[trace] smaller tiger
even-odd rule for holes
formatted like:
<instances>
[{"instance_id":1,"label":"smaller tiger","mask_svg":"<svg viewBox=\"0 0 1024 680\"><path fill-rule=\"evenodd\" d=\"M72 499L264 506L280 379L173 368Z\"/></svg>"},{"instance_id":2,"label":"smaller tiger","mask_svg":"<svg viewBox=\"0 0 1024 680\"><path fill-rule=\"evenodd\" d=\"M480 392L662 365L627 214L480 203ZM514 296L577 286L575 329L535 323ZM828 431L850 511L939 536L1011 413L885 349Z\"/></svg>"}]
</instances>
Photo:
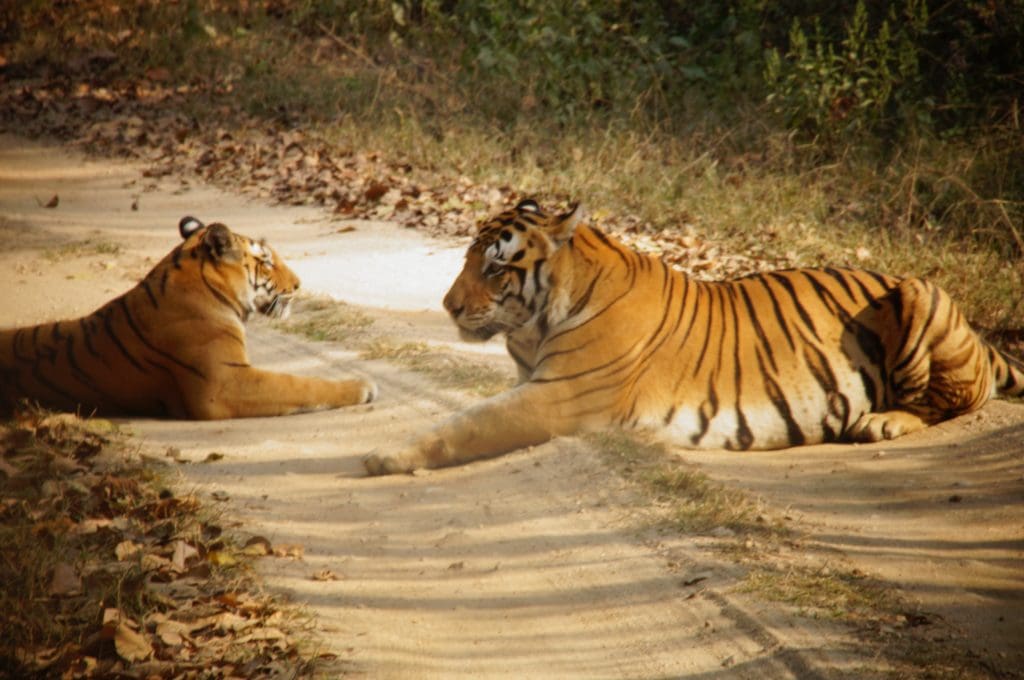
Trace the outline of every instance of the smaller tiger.
<instances>
[{"instance_id":1,"label":"smaller tiger","mask_svg":"<svg viewBox=\"0 0 1024 680\"><path fill-rule=\"evenodd\" d=\"M207 226L193 217L184 217L178 225L183 241L158 263L139 284L86 317L0 331L0 414L10 414L19 400L27 399L53 409L110 415L137 415L199 420L282 415L365 403L377 397L376 384L362 379L330 380L271 372L250 366L244 324L254 310L274 318L285 318L301 281L265 241L248 238L219 223Z\"/></svg>"}]
</instances>

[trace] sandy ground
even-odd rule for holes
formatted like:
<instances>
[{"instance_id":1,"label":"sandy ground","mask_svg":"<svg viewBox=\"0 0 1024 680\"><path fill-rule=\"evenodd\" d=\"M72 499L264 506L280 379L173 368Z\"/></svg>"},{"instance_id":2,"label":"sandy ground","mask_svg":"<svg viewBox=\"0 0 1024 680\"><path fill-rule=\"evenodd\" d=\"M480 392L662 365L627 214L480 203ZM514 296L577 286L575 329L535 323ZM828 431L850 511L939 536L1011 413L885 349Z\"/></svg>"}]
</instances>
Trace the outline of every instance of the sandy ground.
<instances>
[{"instance_id":1,"label":"sandy ground","mask_svg":"<svg viewBox=\"0 0 1024 680\"><path fill-rule=\"evenodd\" d=\"M368 451L398 441L474 400L468 395L439 389L422 377L383 362L365 361L331 343L311 343L256 323L249 331L254 363L279 370L322 375L364 375L379 382L382 398L372 405L295 417L205 423L141 420L122 421L155 457L173 446L197 464L213 452L225 455L219 462L178 466L185 486L219 498L244 531L303 548L302 559L267 558L259 562L268 587L308 606L327 648L339 655L347 672L368 677L793 678L869 675L887 668L885 657L861 645L851 628L736 592L737 567L702 539L650 529L645 499L582 442L572 437L482 463L412 476L365 478L359 460ZM787 516L801 538L796 546L888 582L960 644L983 672L1017 677L1024 661L1024 406L996 402L982 412L884 446L822 446L768 453L678 452L714 478L747 490ZM360 222L350 232L313 209L274 207L172 178L146 179L133 164L91 161L51 146L0 135L0 328L83 314L129 287L176 243L179 217L189 214L271 240L310 289L365 308L375 319L375 333L447 344L453 351L489 355L496 366L512 371L499 343L470 347L458 342L440 309L440 299L461 263L461 245L428 240L392 225ZM326 568L337 578L322 582L311 577ZM60 198L57 208L42 207L54 194Z\"/></svg>"}]
</instances>

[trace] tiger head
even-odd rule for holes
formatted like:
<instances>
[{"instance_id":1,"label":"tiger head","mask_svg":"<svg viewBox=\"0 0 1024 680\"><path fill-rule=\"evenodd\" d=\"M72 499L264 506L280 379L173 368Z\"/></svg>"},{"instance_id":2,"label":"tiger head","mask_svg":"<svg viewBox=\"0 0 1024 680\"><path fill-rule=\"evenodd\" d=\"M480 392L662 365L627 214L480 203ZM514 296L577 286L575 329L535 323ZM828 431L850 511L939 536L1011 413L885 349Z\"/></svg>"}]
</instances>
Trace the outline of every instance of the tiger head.
<instances>
[{"instance_id":1,"label":"tiger head","mask_svg":"<svg viewBox=\"0 0 1024 680\"><path fill-rule=\"evenodd\" d=\"M444 304L465 340L486 340L498 333L509 333L523 327L545 309L552 284L552 271L550 259L561 246L570 239L583 213L579 205L567 213L550 215L543 212L535 201L528 199L482 223L467 252L463 268L444 299Z\"/></svg>"},{"instance_id":2,"label":"tiger head","mask_svg":"<svg viewBox=\"0 0 1024 680\"><path fill-rule=\"evenodd\" d=\"M241 306L241 315L244 320L254 310L273 318L285 318L289 315L292 300L300 285L300 279L284 262L274 249L262 239L255 240L232 231L222 223L206 225L194 217L186 216L179 223L179 230L184 241L180 249L181 256L211 264L218 277L210 276L209 281Z\"/></svg>"}]
</instances>

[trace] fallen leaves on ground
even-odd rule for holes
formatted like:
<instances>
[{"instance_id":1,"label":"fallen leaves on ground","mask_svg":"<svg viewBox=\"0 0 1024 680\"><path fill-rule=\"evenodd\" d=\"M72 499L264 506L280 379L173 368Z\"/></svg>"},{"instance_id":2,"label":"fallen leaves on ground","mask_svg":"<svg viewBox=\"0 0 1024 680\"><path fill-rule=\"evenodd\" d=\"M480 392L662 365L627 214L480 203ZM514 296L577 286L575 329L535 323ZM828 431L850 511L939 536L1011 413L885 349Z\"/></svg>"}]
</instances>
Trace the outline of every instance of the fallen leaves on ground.
<instances>
[{"instance_id":1,"label":"fallen leaves on ground","mask_svg":"<svg viewBox=\"0 0 1024 680\"><path fill-rule=\"evenodd\" d=\"M478 222L526 197L510 186L493 186L427 168L415 167L400 157L368 149L345 148L293 127L248 115L223 105L222 126L203 126L185 112L198 101L216 100L216 85L169 85L163 80L146 79L100 85L67 76L44 79L17 82L0 91L0 128L21 134L58 136L102 155L133 158L144 163L145 190L167 190L159 182L177 181L180 191L186 191L194 177L281 204L319 206L336 218L391 221L432 235L464 237L474 233ZM728 254L683 221L671 229L660 229L629 213L593 215L598 225L641 251L656 254L675 267L698 278L711 279L747 274L789 264L765 259L758 254ZM581 196L553 195L537 197L550 207L564 207Z\"/></svg>"},{"instance_id":2,"label":"fallen leaves on ground","mask_svg":"<svg viewBox=\"0 0 1024 680\"><path fill-rule=\"evenodd\" d=\"M6 557L0 561L0 676L85 678L114 676L154 678L292 676L310 668L311 658L299 645L307 633L269 597L259 592L244 566L253 555L303 556L301 546L271 547L266 538L254 537L246 549L231 539L205 512L194 495L176 495L152 470L132 462L110 422L25 410L0 428L0 535Z\"/></svg>"}]
</instances>

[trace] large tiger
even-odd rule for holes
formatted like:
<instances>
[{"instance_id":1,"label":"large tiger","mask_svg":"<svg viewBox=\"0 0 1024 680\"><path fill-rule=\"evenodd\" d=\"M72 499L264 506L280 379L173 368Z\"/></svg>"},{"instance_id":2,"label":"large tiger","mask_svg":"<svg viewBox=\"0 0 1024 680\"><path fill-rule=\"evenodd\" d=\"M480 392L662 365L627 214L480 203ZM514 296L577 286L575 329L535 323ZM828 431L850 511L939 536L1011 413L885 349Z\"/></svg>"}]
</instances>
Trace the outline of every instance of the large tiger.
<instances>
[{"instance_id":1,"label":"large tiger","mask_svg":"<svg viewBox=\"0 0 1024 680\"><path fill-rule=\"evenodd\" d=\"M27 398L49 408L93 413L158 416L187 419L214 419L278 415L364 403L376 397L376 385L361 379L335 381L270 372L249 365L244 323L254 310L273 317L285 317L300 280L268 244L234 233L221 223L205 226L193 217L185 217L178 223L182 241L137 286L82 318L0 331L0 412L9 413L19 399Z\"/></svg>"},{"instance_id":2,"label":"large tiger","mask_svg":"<svg viewBox=\"0 0 1024 680\"><path fill-rule=\"evenodd\" d=\"M372 475L462 463L543 442L554 436L610 426L667 428L672 439L691 448L768 449L832 441L875 441L894 438L980 407L996 392L1015 396L1024 392L1024 364L991 347L972 330L946 292L926 281L839 268L782 270L723 282L700 282L668 267L660 258L638 253L582 222L579 208L564 215L546 214L530 199L482 224L466 255L464 267L443 301L465 339L484 340L503 332L520 376L518 386L454 416L397 451L372 453L364 462Z\"/></svg>"}]
</instances>

